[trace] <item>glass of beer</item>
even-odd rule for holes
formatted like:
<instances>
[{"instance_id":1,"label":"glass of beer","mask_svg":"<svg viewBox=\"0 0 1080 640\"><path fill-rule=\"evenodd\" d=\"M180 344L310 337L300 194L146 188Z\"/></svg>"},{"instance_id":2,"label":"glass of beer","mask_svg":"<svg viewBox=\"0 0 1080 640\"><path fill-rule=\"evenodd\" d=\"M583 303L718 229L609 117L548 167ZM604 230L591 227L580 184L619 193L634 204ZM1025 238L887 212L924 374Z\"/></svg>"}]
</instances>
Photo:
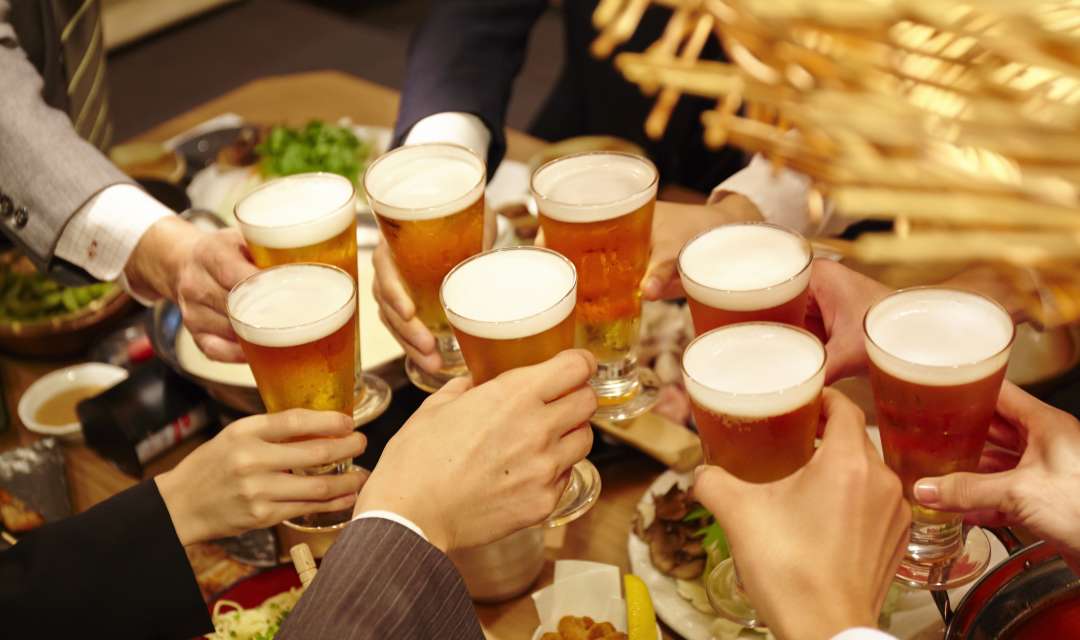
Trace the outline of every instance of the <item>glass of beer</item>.
<instances>
[{"instance_id":1,"label":"glass of beer","mask_svg":"<svg viewBox=\"0 0 1080 640\"><path fill-rule=\"evenodd\" d=\"M677 263L696 331L700 334L720 326L749 321L773 321L798 326L804 326L813 253L811 245L803 236L782 226L766 223L736 223L724 225L705 231L689 241L680 252Z\"/></svg>"},{"instance_id":2,"label":"glass of beer","mask_svg":"<svg viewBox=\"0 0 1080 640\"><path fill-rule=\"evenodd\" d=\"M913 485L920 478L976 469L996 406L1014 336L1014 326L1008 312L997 303L980 295L956 289L928 287L899 290L871 307L864 320L865 341L870 363L870 373L885 461L902 480L905 497L914 505ZM948 589L969 582L980 575L989 562L989 542L980 528L964 529L961 515L914 506L908 551L897 572L897 580L911 587L934 590Z\"/></svg>"},{"instance_id":3,"label":"glass of beer","mask_svg":"<svg viewBox=\"0 0 1080 640\"><path fill-rule=\"evenodd\" d=\"M613 421L629 420L647 411L657 402L658 385L639 376L636 351L640 335L641 297L640 283L650 258L652 221L658 183L658 171L650 161L637 155L611 152L589 152L558 158L538 168L532 178L532 191L538 205L540 223L547 246L572 260L578 272L577 318L580 344L595 354L600 367L592 382L601 403L595 417Z\"/></svg>"},{"instance_id":4,"label":"glass of beer","mask_svg":"<svg viewBox=\"0 0 1080 640\"><path fill-rule=\"evenodd\" d=\"M762 483L777 481L795 472L811 460L820 415L825 372L825 349L819 339L803 329L784 324L767 322L749 322L729 325L704 333L689 344L683 355L683 375L707 464L719 466L744 481ZM740 587L733 558L729 558L715 567L706 579L706 589L710 602L719 614L747 627L765 627Z\"/></svg>"},{"instance_id":5,"label":"glass of beer","mask_svg":"<svg viewBox=\"0 0 1080 640\"><path fill-rule=\"evenodd\" d=\"M355 189L351 181L341 176L327 173L307 173L271 180L237 202L235 215L256 266L263 269L284 264L307 262L328 264L342 269L358 283L358 268L356 230ZM359 314L357 314L354 395L352 415L357 426L370 422L386 410L392 395L389 385L379 377L362 371L359 332Z\"/></svg>"},{"instance_id":6,"label":"glass of beer","mask_svg":"<svg viewBox=\"0 0 1080 640\"><path fill-rule=\"evenodd\" d=\"M577 299L577 275L573 264L564 256L546 249L534 247L513 247L479 254L456 266L446 277L441 288L441 300L475 384L481 384L509 370L544 362L575 345L575 307ZM591 462L583 460L572 467L567 487L556 509L545 522L545 526L560 526L578 518L589 510L599 496L601 486L599 473Z\"/></svg>"},{"instance_id":7,"label":"glass of beer","mask_svg":"<svg viewBox=\"0 0 1080 640\"><path fill-rule=\"evenodd\" d=\"M396 266L415 305L416 315L435 337L443 368L431 375L406 359L406 373L416 386L429 392L436 390L449 380L468 371L439 300L439 288L446 275L455 265L483 250L485 169L484 162L467 148L450 144L435 143L400 147L378 158L366 171L364 182L373 211Z\"/></svg>"},{"instance_id":8,"label":"glass of beer","mask_svg":"<svg viewBox=\"0 0 1080 640\"><path fill-rule=\"evenodd\" d=\"M336 267L312 263L295 263L270 268L251 275L233 288L226 301L230 321L254 375L260 395L269 414L296 408L338 412L352 416L356 333L356 285L351 275ZM298 519L299 525L316 526L335 524L348 518L349 511L332 514L319 514ZM351 460L343 460L337 463L311 469L295 469L294 473L313 475L345 472Z\"/></svg>"}]
</instances>

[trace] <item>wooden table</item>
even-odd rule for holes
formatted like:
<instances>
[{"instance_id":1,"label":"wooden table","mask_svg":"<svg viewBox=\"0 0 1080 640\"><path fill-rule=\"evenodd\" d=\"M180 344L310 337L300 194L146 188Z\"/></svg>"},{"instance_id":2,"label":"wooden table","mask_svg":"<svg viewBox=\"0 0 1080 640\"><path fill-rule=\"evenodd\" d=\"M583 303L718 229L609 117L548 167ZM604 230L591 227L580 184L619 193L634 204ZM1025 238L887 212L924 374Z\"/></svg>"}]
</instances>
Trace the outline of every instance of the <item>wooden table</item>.
<instances>
[{"instance_id":1,"label":"wooden table","mask_svg":"<svg viewBox=\"0 0 1080 640\"><path fill-rule=\"evenodd\" d=\"M316 72L262 79L246 85L156 127L136 139L142 141L163 141L217 115L232 112L252 122L301 124L314 117L332 121L346 115L358 123L392 126L396 117L398 100L397 92L338 72ZM553 571L552 561L559 558L588 559L617 565L627 572L627 541L635 504L655 476L664 471L661 465L639 458L601 466L603 489L601 501L585 516L567 527L560 547L548 550L549 561L535 589L551 583ZM138 482L84 446L65 447L69 483L75 508L82 511ZM0 364L13 428L0 437L0 451L31 442L37 438L20 423L15 410L18 399L33 380L69 362L36 362L2 357ZM489 638L512 640L530 637L538 621L528 595L503 604L476 607ZM508 134L508 158L525 161L544 145L542 141L512 130ZM197 436L148 465L147 478L171 468L205 439ZM700 195L678 190L667 196L673 199L700 199Z\"/></svg>"}]
</instances>

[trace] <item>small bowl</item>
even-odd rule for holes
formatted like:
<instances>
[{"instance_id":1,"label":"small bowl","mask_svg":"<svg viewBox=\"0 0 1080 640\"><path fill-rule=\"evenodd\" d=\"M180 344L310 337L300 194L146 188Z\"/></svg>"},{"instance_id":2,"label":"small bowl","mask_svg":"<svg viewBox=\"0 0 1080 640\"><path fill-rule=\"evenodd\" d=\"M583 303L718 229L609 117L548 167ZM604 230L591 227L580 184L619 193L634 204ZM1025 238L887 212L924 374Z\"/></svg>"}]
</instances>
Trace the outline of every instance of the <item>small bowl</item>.
<instances>
[{"instance_id":1,"label":"small bowl","mask_svg":"<svg viewBox=\"0 0 1080 640\"><path fill-rule=\"evenodd\" d=\"M43 403L58 393L68 389L91 385L99 385L108 388L128 378L128 372L123 368L108 364L92 362L63 368L46 375L32 384L20 398L17 409L20 420L30 431L47 436L55 436L67 441L77 442L82 440L82 427L78 421L61 426L44 425L34 420L34 416Z\"/></svg>"}]
</instances>

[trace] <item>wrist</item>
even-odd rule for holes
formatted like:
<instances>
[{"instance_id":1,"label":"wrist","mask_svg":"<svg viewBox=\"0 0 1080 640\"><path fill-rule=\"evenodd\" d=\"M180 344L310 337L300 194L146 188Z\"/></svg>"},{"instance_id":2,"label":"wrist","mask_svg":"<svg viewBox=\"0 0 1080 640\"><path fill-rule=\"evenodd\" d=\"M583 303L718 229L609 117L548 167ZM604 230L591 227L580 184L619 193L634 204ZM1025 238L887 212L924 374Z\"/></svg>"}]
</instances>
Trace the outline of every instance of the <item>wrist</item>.
<instances>
[{"instance_id":1,"label":"wrist","mask_svg":"<svg viewBox=\"0 0 1080 640\"><path fill-rule=\"evenodd\" d=\"M201 532L198 519L191 509L174 470L157 475L154 479L159 492L168 512L178 538L181 544L185 546L199 542L207 538Z\"/></svg>"},{"instance_id":2,"label":"wrist","mask_svg":"<svg viewBox=\"0 0 1080 640\"><path fill-rule=\"evenodd\" d=\"M876 620L870 614L856 611L852 608L841 606L837 608L825 606L819 601L812 619L801 621L797 624L791 624L784 627L788 629L800 629L803 630L788 637L801 637L812 638L816 640L829 640L849 629L864 627L869 628L877 628Z\"/></svg>"},{"instance_id":3,"label":"wrist","mask_svg":"<svg viewBox=\"0 0 1080 640\"><path fill-rule=\"evenodd\" d=\"M177 216L170 216L158 220L143 234L124 269L124 273L132 290L137 294L144 297L163 297L176 301L180 272L186 262L200 233L192 224Z\"/></svg>"},{"instance_id":4,"label":"wrist","mask_svg":"<svg viewBox=\"0 0 1080 640\"><path fill-rule=\"evenodd\" d=\"M369 480L365 484L360 493L354 507L354 517L364 512L381 511L393 513L411 522L422 531L428 542L445 553L451 548L451 537L442 525L441 521L419 505L415 505L405 494L386 494Z\"/></svg>"}]
</instances>

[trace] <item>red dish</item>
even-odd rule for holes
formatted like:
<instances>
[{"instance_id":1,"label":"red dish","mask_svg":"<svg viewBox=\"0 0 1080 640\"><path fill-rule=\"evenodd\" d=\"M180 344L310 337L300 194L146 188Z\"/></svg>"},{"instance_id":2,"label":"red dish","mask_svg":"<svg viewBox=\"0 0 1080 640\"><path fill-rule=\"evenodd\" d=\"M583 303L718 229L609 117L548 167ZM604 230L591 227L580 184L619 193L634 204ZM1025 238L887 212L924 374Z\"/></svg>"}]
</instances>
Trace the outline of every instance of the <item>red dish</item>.
<instances>
[{"instance_id":1,"label":"red dish","mask_svg":"<svg viewBox=\"0 0 1080 640\"><path fill-rule=\"evenodd\" d=\"M266 570L250 577L243 579L227 589L208 604L212 613L215 603L220 600L227 600L235 602L246 608L253 608L257 607L270 597L287 591L291 588L301 586L300 580L292 564L284 564Z\"/></svg>"}]
</instances>

